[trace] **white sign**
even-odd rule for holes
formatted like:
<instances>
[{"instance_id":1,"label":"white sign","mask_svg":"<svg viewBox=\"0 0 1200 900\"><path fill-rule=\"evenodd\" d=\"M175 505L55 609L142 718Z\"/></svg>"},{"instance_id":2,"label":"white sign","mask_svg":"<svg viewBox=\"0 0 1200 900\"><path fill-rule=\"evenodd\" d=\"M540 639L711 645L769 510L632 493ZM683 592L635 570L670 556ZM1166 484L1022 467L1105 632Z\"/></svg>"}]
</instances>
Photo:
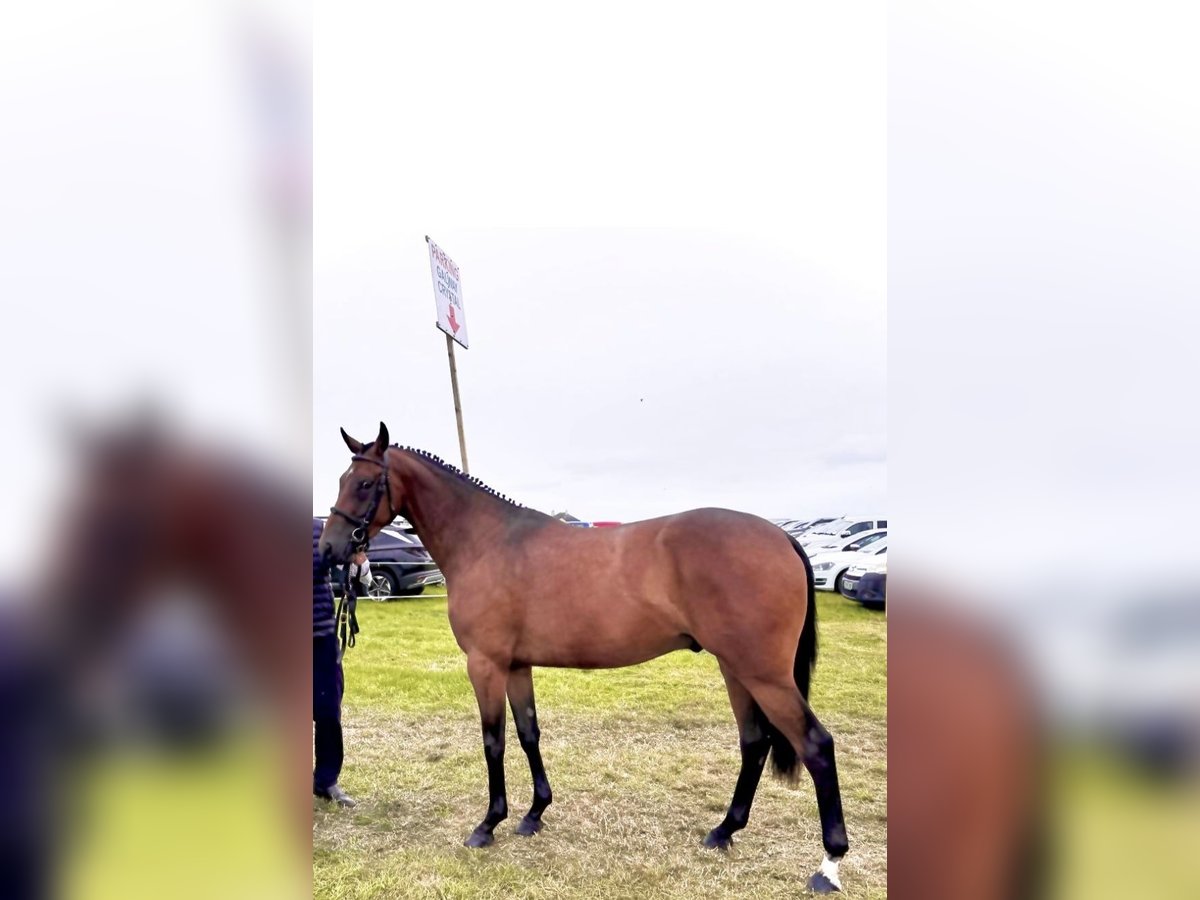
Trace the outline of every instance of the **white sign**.
<instances>
[{"instance_id":1,"label":"white sign","mask_svg":"<svg viewBox=\"0 0 1200 900\"><path fill-rule=\"evenodd\" d=\"M459 267L433 241L426 237L429 251L432 281L437 309L437 327L451 337L465 349L469 348L462 295Z\"/></svg>"}]
</instances>

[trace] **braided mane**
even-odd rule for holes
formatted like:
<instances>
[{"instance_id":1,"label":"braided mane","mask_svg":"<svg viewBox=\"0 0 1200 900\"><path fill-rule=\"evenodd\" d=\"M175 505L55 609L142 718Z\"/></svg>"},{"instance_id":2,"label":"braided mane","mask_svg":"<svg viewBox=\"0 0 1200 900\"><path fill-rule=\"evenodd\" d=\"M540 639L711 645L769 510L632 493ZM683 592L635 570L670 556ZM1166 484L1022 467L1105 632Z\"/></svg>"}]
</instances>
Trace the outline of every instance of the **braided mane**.
<instances>
[{"instance_id":1,"label":"braided mane","mask_svg":"<svg viewBox=\"0 0 1200 900\"><path fill-rule=\"evenodd\" d=\"M479 479L464 472L454 465L427 451L409 446L394 444L390 448L412 453L425 460L434 464L443 470L476 488L507 503L515 508L524 509L524 505L517 502L497 491Z\"/></svg>"}]
</instances>

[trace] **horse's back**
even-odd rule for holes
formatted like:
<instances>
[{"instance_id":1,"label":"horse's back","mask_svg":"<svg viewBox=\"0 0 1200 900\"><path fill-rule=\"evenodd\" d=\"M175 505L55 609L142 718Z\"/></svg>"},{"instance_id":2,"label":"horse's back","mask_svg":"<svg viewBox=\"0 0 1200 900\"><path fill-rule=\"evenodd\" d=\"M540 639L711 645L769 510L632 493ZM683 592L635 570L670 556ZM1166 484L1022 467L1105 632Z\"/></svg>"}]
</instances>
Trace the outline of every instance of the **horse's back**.
<instances>
[{"instance_id":1,"label":"horse's back","mask_svg":"<svg viewBox=\"0 0 1200 900\"><path fill-rule=\"evenodd\" d=\"M631 589L658 592L670 590L681 577L715 577L713 572L728 571L745 576L761 569L782 566L795 570L799 564L787 535L766 520L747 513L721 508L703 508L605 528L548 527L531 534L524 549L517 551L523 580L536 579L540 574L561 572L575 584L602 583L606 589L618 581Z\"/></svg>"},{"instance_id":2,"label":"horse's back","mask_svg":"<svg viewBox=\"0 0 1200 900\"><path fill-rule=\"evenodd\" d=\"M769 522L751 514L720 508L704 508L605 528L584 529L567 526L546 527L531 535L522 547L506 548L516 556L508 571L523 591L543 587L557 594L565 592L611 596L614 590L629 598L647 603L689 591L707 592L736 582L805 581L804 569L787 535Z\"/></svg>"}]
</instances>

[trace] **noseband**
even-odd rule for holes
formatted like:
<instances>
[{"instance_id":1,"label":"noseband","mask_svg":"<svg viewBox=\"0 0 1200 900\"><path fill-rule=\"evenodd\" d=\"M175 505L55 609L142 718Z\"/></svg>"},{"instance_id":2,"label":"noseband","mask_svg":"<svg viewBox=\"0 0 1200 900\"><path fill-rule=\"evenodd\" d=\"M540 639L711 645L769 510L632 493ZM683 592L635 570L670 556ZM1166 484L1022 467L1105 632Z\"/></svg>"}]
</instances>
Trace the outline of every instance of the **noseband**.
<instances>
[{"instance_id":1,"label":"noseband","mask_svg":"<svg viewBox=\"0 0 1200 900\"><path fill-rule=\"evenodd\" d=\"M364 455L354 454L351 459L358 461L366 461L380 466L383 471L382 478L376 483L373 495L368 510L362 518L356 517L335 506L331 507L331 514L339 516L351 523L354 527L350 537L355 544L360 544L366 541L368 537L368 528L375 517L386 492L389 511L394 519L395 511L391 500L389 469L385 462Z\"/></svg>"}]
</instances>

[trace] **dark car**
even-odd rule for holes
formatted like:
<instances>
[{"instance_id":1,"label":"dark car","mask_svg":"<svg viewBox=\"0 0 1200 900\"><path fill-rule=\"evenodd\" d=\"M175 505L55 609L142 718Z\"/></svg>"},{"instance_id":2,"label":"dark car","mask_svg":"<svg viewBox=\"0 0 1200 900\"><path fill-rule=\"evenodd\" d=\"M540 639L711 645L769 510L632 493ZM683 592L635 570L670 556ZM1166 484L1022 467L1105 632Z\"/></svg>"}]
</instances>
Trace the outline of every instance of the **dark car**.
<instances>
[{"instance_id":1,"label":"dark car","mask_svg":"<svg viewBox=\"0 0 1200 900\"><path fill-rule=\"evenodd\" d=\"M868 608L881 609L885 608L886 586L886 573L885 566L871 566L873 570L881 567L884 571L867 570L867 566L856 566L850 568L842 578L840 592L847 598L859 603Z\"/></svg>"},{"instance_id":2,"label":"dark car","mask_svg":"<svg viewBox=\"0 0 1200 900\"><path fill-rule=\"evenodd\" d=\"M391 525L384 527L370 542L367 553L371 568L372 583L368 593L374 599L420 595L427 585L444 583L444 577L417 535L401 519ZM332 575L336 593L341 593L342 567L338 565Z\"/></svg>"},{"instance_id":3,"label":"dark car","mask_svg":"<svg viewBox=\"0 0 1200 900\"><path fill-rule=\"evenodd\" d=\"M881 609L885 607L886 584L886 573L876 572L868 572L863 575L858 584L857 599L864 607L875 609Z\"/></svg>"}]
</instances>

